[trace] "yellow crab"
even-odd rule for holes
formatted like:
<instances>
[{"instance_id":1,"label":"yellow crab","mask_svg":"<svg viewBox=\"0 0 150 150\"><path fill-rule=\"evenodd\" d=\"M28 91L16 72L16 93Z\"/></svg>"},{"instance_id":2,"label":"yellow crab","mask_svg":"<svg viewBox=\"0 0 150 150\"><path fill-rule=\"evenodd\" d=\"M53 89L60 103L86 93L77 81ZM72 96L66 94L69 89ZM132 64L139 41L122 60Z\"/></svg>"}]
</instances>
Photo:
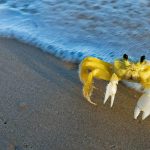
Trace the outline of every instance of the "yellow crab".
<instances>
[{"instance_id":1,"label":"yellow crab","mask_svg":"<svg viewBox=\"0 0 150 150\"><path fill-rule=\"evenodd\" d=\"M93 84L94 80L93 79L95 78L104 80L109 81L109 83L106 88L106 91L104 101L104 105L110 96L111 98L111 106L112 108L117 88L118 81L125 80L133 82L140 83L144 90L143 89L143 94L139 99L135 108L134 113L134 117L136 120L141 111L143 112L142 116L142 120L143 120L150 115L150 64L146 59L145 61L145 56L141 56L140 61L136 62L131 61L128 59L128 55L124 54L122 59L119 59L115 60L113 64L108 63L94 57L87 57L80 63L79 68L79 75L80 79L83 84L83 94L86 99L93 105L97 105L96 103L92 102L90 98L94 87Z\"/></svg>"}]
</instances>

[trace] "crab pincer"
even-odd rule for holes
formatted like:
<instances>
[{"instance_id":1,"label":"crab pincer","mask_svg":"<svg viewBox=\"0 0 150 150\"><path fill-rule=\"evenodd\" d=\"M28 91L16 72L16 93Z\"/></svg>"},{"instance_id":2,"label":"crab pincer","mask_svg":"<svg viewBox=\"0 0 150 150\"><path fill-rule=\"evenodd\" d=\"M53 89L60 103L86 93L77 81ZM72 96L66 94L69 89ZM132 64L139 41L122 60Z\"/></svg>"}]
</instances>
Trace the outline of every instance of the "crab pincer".
<instances>
[{"instance_id":1,"label":"crab pincer","mask_svg":"<svg viewBox=\"0 0 150 150\"><path fill-rule=\"evenodd\" d=\"M111 98L111 102L110 107L112 107L114 102L115 95L117 91L117 86L119 79L115 73L114 73L111 78L109 83L108 84L106 88L105 98L104 99L104 105L109 98L110 96Z\"/></svg>"},{"instance_id":2,"label":"crab pincer","mask_svg":"<svg viewBox=\"0 0 150 150\"><path fill-rule=\"evenodd\" d=\"M150 114L150 90L148 94L147 92L142 95L139 99L135 108L134 113L134 119L137 119L138 115L139 117L140 112L143 112L142 116L142 120L146 119Z\"/></svg>"},{"instance_id":3,"label":"crab pincer","mask_svg":"<svg viewBox=\"0 0 150 150\"><path fill-rule=\"evenodd\" d=\"M106 88L106 91L104 101L104 105L109 98L110 96L111 98L111 102L110 107L112 107L114 102L115 94L116 94L118 81L113 81L109 82L109 83Z\"/></svg>"}]
</instances>

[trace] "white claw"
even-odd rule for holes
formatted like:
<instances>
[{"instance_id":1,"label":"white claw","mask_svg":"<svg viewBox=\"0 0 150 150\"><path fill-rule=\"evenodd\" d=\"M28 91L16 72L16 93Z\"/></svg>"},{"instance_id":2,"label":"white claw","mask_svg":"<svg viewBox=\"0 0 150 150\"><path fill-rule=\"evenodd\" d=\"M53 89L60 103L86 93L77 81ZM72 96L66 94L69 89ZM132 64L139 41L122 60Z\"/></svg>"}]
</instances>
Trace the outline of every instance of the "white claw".
<instances>
[{"instance_id":1,"label":"white claw","mask_svg":"<svg viewBox=\"0 0 150 150\"><path fill-rule=\"evenodd\" d=\"M142 116L142 120L146 119L150 114L150 94L148 93L144 93L139 99L135 108L134 113L134 119L137 119L138 115L139 117L140 112L143 112Z\"/></svg>"},{"instance_id":2,"label":"white claw","mask_svg":"<svg viewBox=\"0 0 150 150\"><path fill-rule=\"evenodd\" d=\"M114 102L115 95L111 95L111 106L109 107L112 107Z\"/></svg>"},{"instance_id":3,"label":"white claw","mask_svg":"<svg viewBox=\"0 0 150 150\"><path fill-rule=\"evenodd\" d=\"M105 95L104 104L105 104L109 97L109 95L110 95L108 90L106 86L106 91Z\"/></svg>"},{"instance_id":4,"label":"white claw","mask_svg":"<svg viewBox=\"0 0 150 150\"><path fill-rule=\"evenodd\" d=\"M111 102L110 107L112 107L114 102L115 94L116 94L118 81L110 81L106 88L106 91L104 101L104 105L109 98L110 96L111 98Z\"/></svg>"}]
</instances>

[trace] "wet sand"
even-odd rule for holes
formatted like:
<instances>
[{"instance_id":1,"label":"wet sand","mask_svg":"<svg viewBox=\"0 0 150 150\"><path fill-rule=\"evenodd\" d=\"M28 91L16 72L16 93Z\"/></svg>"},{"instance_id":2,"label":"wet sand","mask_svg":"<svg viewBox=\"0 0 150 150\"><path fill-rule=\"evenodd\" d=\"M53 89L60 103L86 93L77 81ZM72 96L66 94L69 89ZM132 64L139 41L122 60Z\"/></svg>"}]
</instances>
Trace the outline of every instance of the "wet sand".
<instances>
[{"instance_id":1,"label":"wet sand","mask_svg":"<svg viewBox=\"0 0 150 150\"><path fill-rule=\"evenodd\" d=\"M94 91L92 98L94 100L98 103L97 107L90 105L83 97L81 91L82 86L79 80L76 66L69 63L65 63L50 55L41 51L41 50L30 45L24 44L12 39L0 38L0 134L0 150L79 150L146 150L150 149L150 117L143 121L139 118L138 120L133 120L133 111L140 94L128 88L121 84L119 84L118 92L116 96L114 105L112 109L110 109L109 104L103 105L103 101L105 89L107 82L103 81L96 81L96 86L98 89Z\"/></svg>"}]
</instances>

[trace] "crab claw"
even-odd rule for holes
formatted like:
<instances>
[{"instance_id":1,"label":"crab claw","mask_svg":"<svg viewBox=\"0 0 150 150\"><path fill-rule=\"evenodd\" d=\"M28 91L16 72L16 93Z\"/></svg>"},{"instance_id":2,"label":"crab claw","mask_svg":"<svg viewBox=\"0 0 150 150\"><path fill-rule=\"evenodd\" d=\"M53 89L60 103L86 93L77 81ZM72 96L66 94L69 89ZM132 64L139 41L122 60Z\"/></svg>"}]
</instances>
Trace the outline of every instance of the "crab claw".
<instances>
[{"instance_id":1,"label":"crab claw","mask_svg":"<svg viewBox=\"0 0 150 150\"><path fill-rule=\"evenodd\" d=\"M144 93L139 99L135 108L134 113L134 119L138 119L137 118L142 110L143 113L142 116L142 120L143 120L149 116L150 114L150 93Z\"/></svg>"},{"instance_id":2,"label":"crab claw","mask_svg":"<svg viewBox=\"0 0 150 150\"><path fill-rule=\"evenodd\" d=\"M110 81L106 88L105 98L104 101L104 105L110 96L111 98L111 102L110 107L112 107L114 102L115 94L116 94L118 81L114 80L116 81Z\"/></svg>"}]
</instances>

